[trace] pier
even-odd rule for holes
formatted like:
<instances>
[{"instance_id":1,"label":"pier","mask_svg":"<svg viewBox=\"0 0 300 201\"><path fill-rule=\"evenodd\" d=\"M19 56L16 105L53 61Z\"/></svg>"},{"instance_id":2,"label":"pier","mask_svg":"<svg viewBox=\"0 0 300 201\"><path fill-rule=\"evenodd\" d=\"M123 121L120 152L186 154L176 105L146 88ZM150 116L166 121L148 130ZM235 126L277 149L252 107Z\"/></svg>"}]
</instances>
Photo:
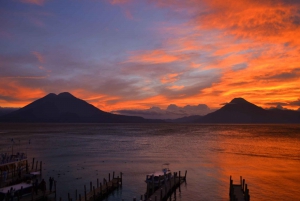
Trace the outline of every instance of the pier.
<instances>
[{"instance_id":1,"label":"pier","mask_svg":"<svg viewBox=\"0 0 300 201\"><path fill-rule=\"evenodd\" d=\"M168 178L168 180L161 184L157 187L151 186L149 183L147 186L147 191L145 195L145 201L165 201L175 192L174 196L176 196L176 190L179 186L179 192L180 190L180 185L184 182L186 182L186 179L187 171L185 171L185 175L183 176L181 176L180 170L178 175L177 172L174 172L173 177Z\"/></svg>"},{"instance_id":2,"label":"pier","mask_svg":"<svg viewBox=\"0 0 300 201\"><path fill-rule=\"evenodd\" d=\"M39 184L38 180L41 179L42 173L42 161L36 161L33 157L31 165L28 162L27 156L25 154L21 153L22 154L12 155L9 157L5 157L5 160L1 161L0 168L0 175L1 173L0 182L0 200L7 199L11 200L15 199L25 201L31 201L47 199L48 200L56 200L56 181L53 181L54 186L54 190L48 191L43 191L39 188ZM50 195L54 195L50 199Z\"/></svg>"},{"instance_id":3,"label":"pier","mask_svg":"<svg viewBox=\"0 0 300 201\"><path fill-rule=\"evenodd\" d=\"M77 188L75 191L75 199L73 200L80 201L100 201L107 197L108 195L121 186L122 186L122 173L121 171L120 176L115 177L114 171L111 180L110 173L109 174L108 179L107 181L104 177L103 179L103 183L99 182L99 179L97 179L95 187L92 182L90 182L89 189L88 191L86 185L84 185L84 195L78 194ZM72 201L72 199L70 195L70 193L68 193L68 201ZM61 197L59 200L61 201Z\"/></svg>"},{"instance_id":4,"label":"pier","mask_svg":"<svg viewBox=\"0 0 300 201\"><path fill-rule=\"evenodd\" d=\"M242 176L240 176L240 184L233 184L233 181L231 175L230 178L230 184L229 191L230 201L250 201L250 196L248 187L246 183L245 184L245 179L242 179Z\"/></svg>"}]
</instances>

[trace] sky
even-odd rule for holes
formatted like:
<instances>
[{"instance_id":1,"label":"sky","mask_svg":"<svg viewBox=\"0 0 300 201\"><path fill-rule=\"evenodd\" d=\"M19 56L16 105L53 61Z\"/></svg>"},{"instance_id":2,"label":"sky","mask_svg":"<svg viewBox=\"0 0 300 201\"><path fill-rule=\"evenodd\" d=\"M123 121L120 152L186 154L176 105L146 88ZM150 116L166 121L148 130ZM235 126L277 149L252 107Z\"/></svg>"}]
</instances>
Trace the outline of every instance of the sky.
<instances>
[{"instance_id":1,"label":"sky","mask_svg":"<svg viewBox=\"0 0 300 201\"><path fill-rule=\"evenodd\" d=\"M204 114L219 108L225 103L239 96L264 108L276 107L296 110L300 108L300 0L243 0L239 1L229 0L87 0L2 0L0 6L0 107L22 107L50 93L70 92L75 96L86 101L102 110L117 113L159 112L175 110L190 114Z\"/></svg>"}]
</instances>

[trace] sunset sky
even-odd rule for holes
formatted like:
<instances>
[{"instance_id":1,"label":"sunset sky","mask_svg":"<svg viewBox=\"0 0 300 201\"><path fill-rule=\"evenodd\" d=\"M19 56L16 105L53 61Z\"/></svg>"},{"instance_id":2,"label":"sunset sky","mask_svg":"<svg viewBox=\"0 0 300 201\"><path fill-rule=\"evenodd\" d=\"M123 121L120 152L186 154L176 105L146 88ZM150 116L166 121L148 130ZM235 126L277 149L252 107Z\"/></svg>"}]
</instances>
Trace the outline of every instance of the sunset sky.
<instances>
[{"instance_id":1,"label":"sunset sky","mask_svg":"<svg viewBox=\"0 0 300 201\"><path fill-rule=\"evenodd\" d=\"M136 109L145 110L155 106L165 110L170 103L179 106L205 104L211 109L217 108L236 97L242 97L251 102L265 108L280 106L291 109L300 109L300 0L243 0L239 1L229 0L6 0L0 2L0 107L22 107L29 103L50 93L58 93L67 91L105 111L131 110Z\"/></svg>"}]
</instances>

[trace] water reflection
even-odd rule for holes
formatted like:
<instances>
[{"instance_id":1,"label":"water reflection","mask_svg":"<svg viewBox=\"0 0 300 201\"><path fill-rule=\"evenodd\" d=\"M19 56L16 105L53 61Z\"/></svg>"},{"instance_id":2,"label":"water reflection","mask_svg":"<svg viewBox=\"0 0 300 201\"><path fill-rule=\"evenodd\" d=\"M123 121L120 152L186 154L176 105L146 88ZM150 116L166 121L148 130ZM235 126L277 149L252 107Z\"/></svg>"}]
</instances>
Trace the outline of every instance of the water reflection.
<instances>
[{"instance_id":1,"label":"water reflection","mask_svg":"<svg viewBox=\"0 0 300 201\"><path fill-rule=\"evenodd\" d=\"M21 141L20 150L27 147L28 155L43 161L44 173L45 178L52 176L58 181L58 196L65 200L68 192L74 197L76 188L79 194L83 192L83 185L89 185L90 180L94 182L98 179L107 178L108 173L117 172L123 172L124 184L121 190L117 191L106 200L111 201L124 199L130 201L134 197L139 198L146 190L145 175L158 169L164 162L169 162L171 171L188 170L187 183L181 187L181 192L176 195L176 200L180 201L203 200L228 200L229 182L229 176L232 175L235 183L239 182L239 176L244 176L250 190L251 200L297 200L300 174L299 170L300 164L300 125L226 125L156 124L137 125L127 124L82 124L78 125L68 124L50 124L34 125L30 124L12 125L6 125L0 124L0 145L2 151L9 151L11 146L7 141L10 137ZM28 139L31 139L31 145L27 145Z\"/></svg>"}]
</instances>

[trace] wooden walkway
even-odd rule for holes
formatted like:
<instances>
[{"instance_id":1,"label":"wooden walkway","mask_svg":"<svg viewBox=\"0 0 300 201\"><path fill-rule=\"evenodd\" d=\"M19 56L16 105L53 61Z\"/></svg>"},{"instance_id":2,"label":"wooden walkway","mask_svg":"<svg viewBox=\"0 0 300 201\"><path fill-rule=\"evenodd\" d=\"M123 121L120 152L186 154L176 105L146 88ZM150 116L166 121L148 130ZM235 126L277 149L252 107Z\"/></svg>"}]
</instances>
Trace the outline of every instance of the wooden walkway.
<instances>
[{"instance_id":1,"label":"wooden walkway","mask_svg":"<svg viewBox=\"0 0 300 201\"><path fill-rule=\"evenodd\" d=\"M89 192L87 192L86 187L86 185L84 185L84 194L82 197L80 193L78 199L77 196L77 189L76 191L75 200L80 201L100 201L104 199L105 198L116 189L122 186L122 173L120 173L120 177L115 178L113 172L113 177L111 181L110 178L110 173L108 181L105 179L103 179L103 186L101 182L99 185L99 181L97 178L97 185L96 187L92 185L92 182L90 182L90 187ZM68 201L72 201L72 200L68 193Z\"/></svg>"},{"instance_id":2,"label":"wooden walkway","mask_svg":"<svg viewBox=\"0 0 300 201\"><path fill-rule=\"evenodd\" d=\"M43 191L38 191L38 193L37 194L33 192L31 194L24 196L18 198L18 200L23 201L37 201L42 200L55 201L56 197L56 191L51 191L53 192L47 191L46 191L44 195L42 192Z\"/></svg>"},{"instance_id":3,"label":"wooden walkway","mask_svg":"<svg viewBox=\"0 0 300 201\"><path fill-rule=\"evenodd\" d=\"M250 201L250 197L249 190L247 186L247 184L245 184L245 179L242 179L242 176L240 176L240 184L233 184L233 181L231 175L230 177L230 186L229 191L230 201Z\"/></svg>"},{"instance_id":4,"label":"wooden walkway","mask_svg":"<svg viewBox=\"0 0 300 201\"><path fill-rule=\"evenodd\" d=\"M177 176L177 173L174 173L174 176L164 183L159 187L157 189L154 193L149 195L148 197L149 198L144 200L149 201L166 201L178 187L180 187L181 184L186 181L186 178L187 170L184 177L181 177L179 171L179 176Z\"/></svg>"}]
</instances>

